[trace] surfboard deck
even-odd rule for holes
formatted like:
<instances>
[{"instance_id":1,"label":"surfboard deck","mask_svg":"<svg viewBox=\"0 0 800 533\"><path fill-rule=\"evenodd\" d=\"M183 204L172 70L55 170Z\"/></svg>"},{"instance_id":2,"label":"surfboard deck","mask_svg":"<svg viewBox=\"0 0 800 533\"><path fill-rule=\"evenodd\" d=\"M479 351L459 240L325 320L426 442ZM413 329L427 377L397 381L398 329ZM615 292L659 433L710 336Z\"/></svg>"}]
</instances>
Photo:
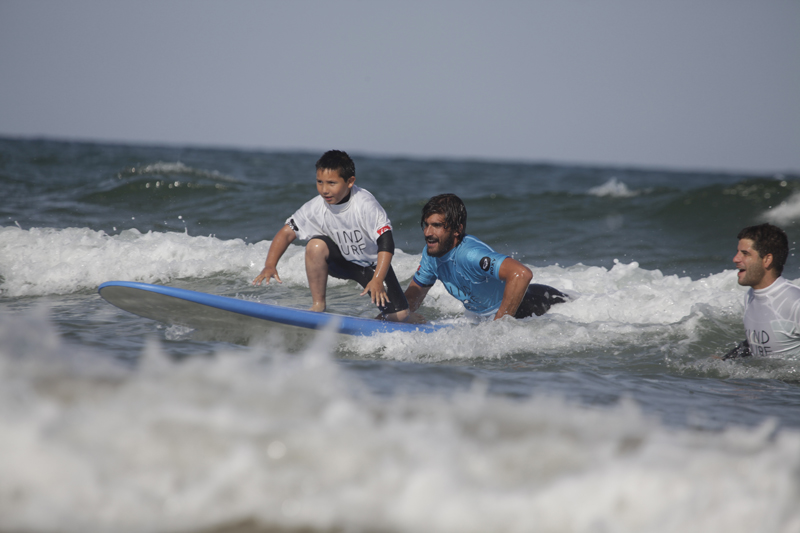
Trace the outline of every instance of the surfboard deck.
<instances>
[{"instance_id":1,"label":"surfboard deck","mask_svg":"<svg viewBox=\"0 0 800 533\"><path fill-rule=\"evenodd\" d=\"M264 330L271 324L279 324L314 330L330 327L342 334L360 336L370 336L379 333L400 332L434 332L446 325L400 323L328 313L322 313L210 294L184 289L137 282L109 281L99 286L98 291L101 297L116 307L140 316L167 324L191 328L223 331L238 328L248 336Z\"/></svg>"}]
</instances>

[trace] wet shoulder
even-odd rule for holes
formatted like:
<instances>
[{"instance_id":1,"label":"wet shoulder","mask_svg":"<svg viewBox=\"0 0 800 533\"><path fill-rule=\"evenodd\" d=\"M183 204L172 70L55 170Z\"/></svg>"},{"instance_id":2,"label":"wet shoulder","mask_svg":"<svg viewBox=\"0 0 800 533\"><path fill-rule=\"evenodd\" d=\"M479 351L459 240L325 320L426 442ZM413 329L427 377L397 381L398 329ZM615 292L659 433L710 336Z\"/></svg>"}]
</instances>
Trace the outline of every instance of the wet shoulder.
<instances>
[{"instance_id":1,"label":"wet shoulder","mask_svg":"<svg viewBox=\"0 0 800 533\"><path fill-rule=\"evenodd\" d=\"M785 280L780 289L780 295L785 298L793 300L800 300L800 287L793 282Z\"/></svg>"},{"instance_id":2,"label":"wet shoulder","mask_svg":"<svg viewBox=\"0 0 800 533\"><path fill-rule=\"evenodd\" d=\"M459 256L460 262L464 262L470 264L479 265L483 262L485 257L491 256L495 256L496 252L489 246L475 237L468 235L459 247Z\"/></svg>"},{"instance_id":3,"label":"wet shoulder","mask_svg":"<svg viewBox=\"0 0 800 533\"><path fill-rule=\"evenodd\" d=\"M370 210L379 209L383 210L383 208L376 198L367 190L354 185L352 192L352 199L357 206L361 209L366 209Z\"/></svg>"},{"instance_id":4,"label":"wet shoulder","mask_svg":"<svg viewBox=\"0 0 800 533\"><path fill-rule=\"evenodd\" d=\"M478 253L489 252L494 253L494 250L488 245L479 239L471 235L467 235L464 239L463 243L465 250L474 250Z\"/></svg>"},{"instance_id":5,"label":"wet shoulder","mask_svg":"<svg viewBox=\"0 0 800 533\"><path fill-rule=\"evenodd\" d=\"M310 199L301 206L295 213L303 213L308 214L320 212L324 212L326 207L325 201L320 195L316 195L316 196Z\"/></svg>"}]
</instances>

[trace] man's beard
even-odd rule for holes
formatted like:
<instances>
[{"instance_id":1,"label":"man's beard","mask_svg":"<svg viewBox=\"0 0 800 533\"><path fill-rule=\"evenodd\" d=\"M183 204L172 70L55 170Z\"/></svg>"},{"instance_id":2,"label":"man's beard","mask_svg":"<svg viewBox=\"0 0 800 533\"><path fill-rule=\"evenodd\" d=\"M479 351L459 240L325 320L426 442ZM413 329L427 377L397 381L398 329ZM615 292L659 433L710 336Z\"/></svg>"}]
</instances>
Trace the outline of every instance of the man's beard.
<instances>
[{"instance_id":1,"label":"man's beard","mask_svg":"<svg viewBox=\"0 0 800 533\"><path fill-rule=\"evenodd\" d=\"M446 239L437 241L439 245L438 249L439 251L435 253L428 251L428 255L435 258L441 257L450 251L455 245L455 234L450 234Z\"/></svg>"}]
</instances>

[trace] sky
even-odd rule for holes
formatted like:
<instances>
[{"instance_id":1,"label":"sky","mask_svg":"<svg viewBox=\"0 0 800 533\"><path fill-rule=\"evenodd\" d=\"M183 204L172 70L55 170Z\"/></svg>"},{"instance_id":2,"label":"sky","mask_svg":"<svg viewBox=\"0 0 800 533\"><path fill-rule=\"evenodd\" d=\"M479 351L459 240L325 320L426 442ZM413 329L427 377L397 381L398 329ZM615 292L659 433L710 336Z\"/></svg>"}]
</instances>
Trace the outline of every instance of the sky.
<instances>
[{"instance_id":1,"label":"sky","mask_svg":"<svg viewBox=\"0 0 800 533\"><path fill-rule=\"evenodd\" d=\"M721 171L800 172L800 0L491 0L208 1L198 0L86 1L0 0L0 136L304 151L345 150L353 154L426 158L435 157Z\"/></svg>"}]
</instances>

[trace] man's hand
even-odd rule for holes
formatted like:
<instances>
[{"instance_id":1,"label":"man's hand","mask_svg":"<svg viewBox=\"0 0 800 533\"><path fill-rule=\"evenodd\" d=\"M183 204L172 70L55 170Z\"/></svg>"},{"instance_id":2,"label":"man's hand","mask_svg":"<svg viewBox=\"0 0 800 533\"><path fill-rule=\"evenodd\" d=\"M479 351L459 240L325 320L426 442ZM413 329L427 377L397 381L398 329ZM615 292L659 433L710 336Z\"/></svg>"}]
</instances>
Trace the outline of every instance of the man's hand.
<instances>
[{"instance_id":1,"label":"man's hand","mask_svg":"<svg viewBox=\"0 0 800 533\"><path fill-rule=\"evenodd\" d=\"M739 343L725 354L721 358L716 356L712 356L713 358L725 360L736 358L748 357L752 355L750 349L748 340L744 340Z\"/></svg>"}]
</instances>

